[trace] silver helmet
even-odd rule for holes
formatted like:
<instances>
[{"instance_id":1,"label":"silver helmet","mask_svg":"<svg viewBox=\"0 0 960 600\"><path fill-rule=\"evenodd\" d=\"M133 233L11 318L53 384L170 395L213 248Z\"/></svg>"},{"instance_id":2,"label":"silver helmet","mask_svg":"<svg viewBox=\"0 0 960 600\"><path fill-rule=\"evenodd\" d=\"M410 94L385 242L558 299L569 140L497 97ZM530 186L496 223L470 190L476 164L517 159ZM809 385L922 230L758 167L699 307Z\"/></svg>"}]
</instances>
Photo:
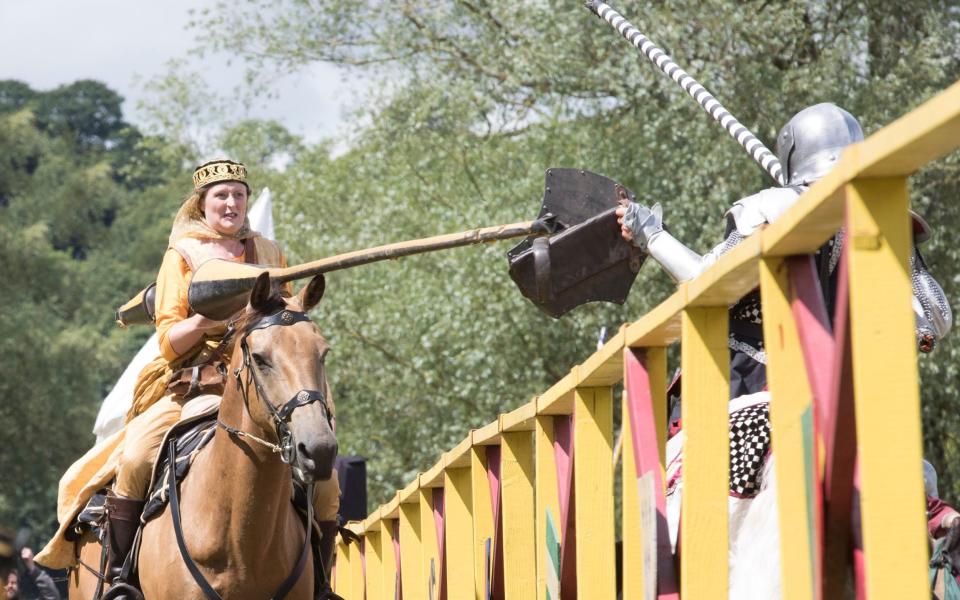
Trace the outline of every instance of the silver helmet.
<instances>
[{"instance_id":1,"label":"silver helmet","mask_svg":"<svg viewBox=\"0 0 960 600\"><path fill-rule=\"evenodd\" d=\"M821 103L804 109L795 115L780 131L777 138L776 151L785 174L787 185L801 185L813 183L831 170L839 158L843 148L850 144L863 140L864 136L859 123L850 113L831 103Z\"/></svg>"}]
</instances>

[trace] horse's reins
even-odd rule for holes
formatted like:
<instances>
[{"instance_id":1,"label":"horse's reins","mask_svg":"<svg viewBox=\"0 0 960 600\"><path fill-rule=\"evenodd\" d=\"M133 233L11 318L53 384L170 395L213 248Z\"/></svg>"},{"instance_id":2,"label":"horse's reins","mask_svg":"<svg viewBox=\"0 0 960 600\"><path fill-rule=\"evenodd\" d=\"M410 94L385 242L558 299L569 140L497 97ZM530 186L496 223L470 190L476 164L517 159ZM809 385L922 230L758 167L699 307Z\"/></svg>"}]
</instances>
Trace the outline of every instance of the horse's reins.
<instances>
[{"instance_id":1,"label":"horse's reins","mask_svg":"<svg viewBox=\"0 0 960 600\"><path fill-rule=\"evenodd\" d=\"M101 544L100 565L100 570L98 571L81 560L78 554L76 559L78 565L84 568L98 580L96 591L94 595L94 600L98 600L102 595L104 591L104 586L110 583L105 576L107 565L107 549L105 545ZM68 579L71 571L75 569L79 571L79 566L67 567Z\"/></svg>"},{"instance_id":2,"label":"horse's reins","mask_svg":"<svg viewBox=\"0 0 960 600\"><path fill-rule=\"evenodd\" d=\"M268 401L255 364L251 357L246 341L251 332L273 326L287 326L310 320L306 313L285 309L261 319L254 325L246 330L239 343L243 354L243 364L234 371L235 383L243 395L245 408L249 412L249 390L251 378L257 393L273 418L278 443L274 444L249 433L232 427L217 419L217 425L233 436L249 438L262 444L279 454L284 463L291 464L297 452L292 433L287 423L293 410L319 401L329 424L331 415L323 392L316 390L301 390L278 409ZM196 582L209 600L222 600L221 596L213 589L189 554L183 536L176 477L175 459L176 455L175 440L170 440L169 447L171 464L169 472L168 493L176 540L185 564ZM297 582L305 567L312 534L313 508L313 483L309 483L306 490L307 506L306 532L303 548L295 567L271 598L279 600L285 597ZM240 375L245 368L250 374L245 386Z\"/></svg>"}]
</instances>

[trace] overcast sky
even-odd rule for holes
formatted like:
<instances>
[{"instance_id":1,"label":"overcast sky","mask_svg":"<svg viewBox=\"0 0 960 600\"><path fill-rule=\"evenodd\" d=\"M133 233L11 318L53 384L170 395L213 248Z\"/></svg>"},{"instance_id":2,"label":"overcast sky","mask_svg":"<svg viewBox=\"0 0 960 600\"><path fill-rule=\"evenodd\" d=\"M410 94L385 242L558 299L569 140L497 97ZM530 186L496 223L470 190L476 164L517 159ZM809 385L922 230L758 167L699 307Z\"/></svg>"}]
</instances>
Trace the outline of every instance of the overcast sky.
<instances>
[{"instance_id":1,"label":"overcast sky","mask_svg":"<svg viewBox=\"0 0 960 600\"><path fill-rule=\"evenodd\" d=\"M190 10L215 4L210 0L0 0L0 79L20 79L36 89L45 91L80 79L94 79L102 81L125 97L124 110L127 119L137 124L136 102L144 97L136 77L147 79L165 73L168 60L186 57L196 33L186 29ZM234 121L247 116L278 119L291 131L311 141L334 133L340 120L342 103L349 100L349 92L334 66L316 65L305 72L279 80L276 90L278 97L262 108L255 108L249 115L235 115ZM205 69L208 83L229 90L242 79L243 66L216 61L217 69ZM215 62L208 57L206 65Z\"/></svg>"}]
</instances>

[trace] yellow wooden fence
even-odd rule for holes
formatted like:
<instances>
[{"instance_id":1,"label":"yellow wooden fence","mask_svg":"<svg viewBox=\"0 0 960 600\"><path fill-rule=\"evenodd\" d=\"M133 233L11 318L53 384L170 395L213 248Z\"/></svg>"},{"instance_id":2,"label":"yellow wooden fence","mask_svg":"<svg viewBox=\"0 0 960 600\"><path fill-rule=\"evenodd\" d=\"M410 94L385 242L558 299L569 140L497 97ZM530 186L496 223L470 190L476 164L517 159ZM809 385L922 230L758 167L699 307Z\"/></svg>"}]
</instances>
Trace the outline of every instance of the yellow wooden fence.
<instances>
[{"instance_id":1,"label":"yellow wooden fence","mask_svg":"<svg viewBox=\"0 0 960 600\"><path fill-rule=\"evenodd\" d=\"M811 428L817 373L808 372L795 313L788 258L812 254L846 224L852 386L855 411L863 553L862 591L868 598L929 598L917 361L908 264L911 246L907 179L916 169L960 147L960 82L845 152L837 167L802 196L777 222L747 239L636 322L624 326L603 347L541 395L471 434L365 520L348 526L364 540L359 544L338 543L334 589L348 600L396 599L417 600L584 598L602 600L617 598L615 540L622 539L623 598L649 598L651 552L642 527L650 527L636 481L630 418L625 398L621 534L614 531L613 386L624 380L626 354L643 357L644 391L653 398L655 431L665 432L666 346L680 342L683 374L684 481L680 536L680 588L684 598L717 599L727 597L728 400L728 307L758 285L761 289L780 520L782 580L785 599L836 597L836 588L825 582L820 485L824 470L821 439L811 439Z\"/></svg>"}]
</instances>

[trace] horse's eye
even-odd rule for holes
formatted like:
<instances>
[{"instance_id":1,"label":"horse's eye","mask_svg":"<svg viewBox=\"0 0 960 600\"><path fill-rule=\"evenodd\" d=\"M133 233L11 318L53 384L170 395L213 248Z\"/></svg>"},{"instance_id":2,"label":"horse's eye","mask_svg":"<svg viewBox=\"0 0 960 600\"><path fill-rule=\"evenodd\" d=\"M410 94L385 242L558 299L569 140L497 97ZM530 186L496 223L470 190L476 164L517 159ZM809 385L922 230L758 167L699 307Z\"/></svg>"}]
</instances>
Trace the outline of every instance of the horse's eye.
<instances>
[{"instance_id":1,"label":"horse's eye","mask_svg":"<svg viewBox=\"0 0 960 600\"><path fill-rule=\"evenodd\" d=\"M258 367L263 367L265 368L270 366L269 361L262 355L258 353L253 353L253 359L255 363L256 363Z\"/></svg>"}]
</instances>

